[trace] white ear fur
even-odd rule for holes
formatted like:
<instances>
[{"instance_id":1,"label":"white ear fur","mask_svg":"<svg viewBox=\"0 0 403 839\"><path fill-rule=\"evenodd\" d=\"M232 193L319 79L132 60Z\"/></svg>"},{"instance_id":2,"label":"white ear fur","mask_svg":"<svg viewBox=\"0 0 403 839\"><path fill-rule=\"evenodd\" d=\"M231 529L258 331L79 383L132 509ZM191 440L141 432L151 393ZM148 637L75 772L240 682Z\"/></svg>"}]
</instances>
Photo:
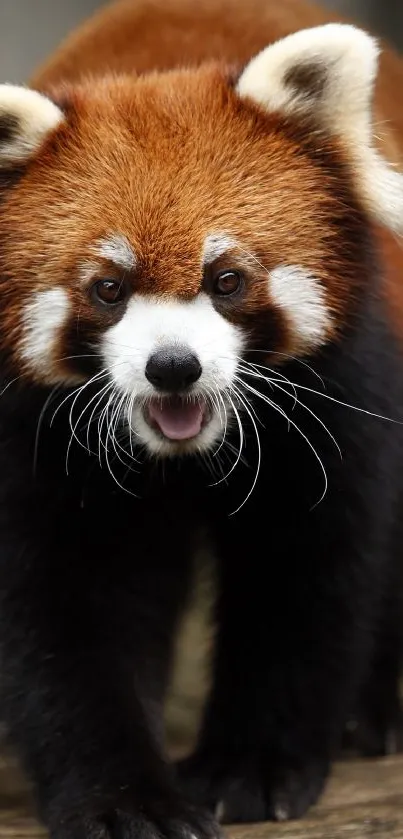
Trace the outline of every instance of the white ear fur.
<instances>
[{"instance_id":1,"label":"white ear fur","mask_svg":"<svg viewBox=\"0 0 403 839\"><path fill-rule=\"evenodd\" d=\"M238 81L237 89L240 96L250 99L271 111L279 111L287 115L310 115L318 127L340 138L349 154L358 191L366 208L376 220L399 232L403 231L403 176L379 155L373 143L372 97L377 72L379 49L375 39L352 25L328 24L316 28L298 31L266 48L249 63Z\"/></svg>"},{"instance_id":2,"label":"white ear fur","mask_svg":"<svg viewBox=\"0 0 403 839\"><path fill-rule=\"evenodd\" d=\"M32 155L40 146L46 135L58 126L64 119L62 111L50 100L45 96L35 91L19 86L4 84L0 86L0 168L24 161Z\"/></svg>"}]
</instances>

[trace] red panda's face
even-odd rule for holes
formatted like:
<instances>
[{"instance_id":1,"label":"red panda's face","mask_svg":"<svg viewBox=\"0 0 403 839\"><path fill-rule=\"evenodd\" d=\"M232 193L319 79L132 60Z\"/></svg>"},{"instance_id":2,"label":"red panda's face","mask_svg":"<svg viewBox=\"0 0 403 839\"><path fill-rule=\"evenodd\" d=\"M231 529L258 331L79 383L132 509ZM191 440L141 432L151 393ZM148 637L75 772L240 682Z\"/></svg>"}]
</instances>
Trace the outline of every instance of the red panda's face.
<instances>
[{"instance_id":1,"label":"red panda's face","mask_svg":"<svg viewBox=\"0 0 403 839\"><path fill-rule=\"evenodd\" d=\"M40 95L5 86L0 94L0 169L6 177L1 209L1 348L8 371L43 385L85 385L91 378L115 401L117 414L149 452L167 455L210 449L223 435L238 403L244 361L251 358L275 368L287 358L308 356L337 337L366 278L364 264L368 212L395 227L400 223L401 195L391 173L358 130L359 115L354 112L356 147L352 152L340 112L340 136L331 130L328 114L317 120L325 90L332 96L332 65L306 62L308 33L290 61L288 40L269 49L248 66L234 87L217 67L137 79L108 80L68 92L64 110ZM371 40L354 30L354 37L368 49ZM379 181L371 187L364 169L372 166L370 177ZM386 181L395 193L384 197Z\"/></svg>"}]
</instances>

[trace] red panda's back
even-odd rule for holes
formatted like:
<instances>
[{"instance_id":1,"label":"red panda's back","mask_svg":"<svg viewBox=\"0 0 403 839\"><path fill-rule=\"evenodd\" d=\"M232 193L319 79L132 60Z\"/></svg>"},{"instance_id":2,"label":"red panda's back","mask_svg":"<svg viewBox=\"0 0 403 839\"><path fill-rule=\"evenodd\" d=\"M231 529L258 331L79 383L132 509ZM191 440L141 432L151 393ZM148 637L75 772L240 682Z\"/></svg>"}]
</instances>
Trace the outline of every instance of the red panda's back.
<instances>
[{"instance_id":1,"label":"red panda's back","mask_svg":"<svg viewBox=\"0 0 403 839\"><path fill-rule=\"evenodd\" d=\"M100 74L108 69L118 72L164 70L183 64L194 64L211 58L234 62L243 62L270 42L302 27L320 24L333 18L322 9L295 0L282 0L281 4L264 0L249 0L248 4L233 0L200 0L196 4L191 0L118 0L102 9L71 35L35 76L34 83L40 85L66 78L73 80L88 72Z\"/></svg>"}]
</instances>

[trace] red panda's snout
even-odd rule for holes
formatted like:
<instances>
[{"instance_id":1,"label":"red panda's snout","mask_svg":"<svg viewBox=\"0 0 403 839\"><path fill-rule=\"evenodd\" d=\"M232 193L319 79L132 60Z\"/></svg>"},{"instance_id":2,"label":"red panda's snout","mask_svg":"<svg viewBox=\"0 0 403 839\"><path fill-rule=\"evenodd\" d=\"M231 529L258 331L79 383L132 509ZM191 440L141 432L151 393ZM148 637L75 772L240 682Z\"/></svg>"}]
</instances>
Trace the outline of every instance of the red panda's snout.
<instances>
[{"instance_id":1,"label":"red panda's snout","mask_svg":"<svg viewBox=\"0 0 403 839\"><path fill-rule=\"evenodd\" d=\"M126 399L127 420L135 441L155 454L168 455L207 450L213 446L224 433L233 411L237 372L244 348L243 331L217 311L208 295L202 291L189 300L162 299L157 296L135 294L130 298L125 311L117 323L105 331L100 346L103 364L122 399Z\"/></svg>"}]
</instances>

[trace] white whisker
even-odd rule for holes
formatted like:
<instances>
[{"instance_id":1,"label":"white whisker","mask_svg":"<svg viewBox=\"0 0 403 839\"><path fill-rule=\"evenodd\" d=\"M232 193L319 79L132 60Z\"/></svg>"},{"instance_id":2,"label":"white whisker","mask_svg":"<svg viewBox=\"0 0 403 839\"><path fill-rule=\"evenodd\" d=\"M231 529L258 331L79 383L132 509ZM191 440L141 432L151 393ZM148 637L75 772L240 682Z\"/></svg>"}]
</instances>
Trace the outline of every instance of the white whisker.
<instances>
[{"instance_id":1,"label":"white whisker","mask_svg":"<svg viewBox=\"0 0 403 839\"><path fill-rule=\"evenodd\" d=\"M10 387L16 382L22 378L23 378L24 374L20 374L12 379L8 382L6 384L0 392L0 396L1 398L8 389Z\"/></svg>"},{"instance_id":2,"label":"white whisker","mask_svg":"<svg viewBox=\"0 0 403 839\"><path fill-rule=\"evenodd\" d=\"M224 398L220 392L217 387L217 397L222 406L224 417L224 424L222 421L221 412L220 408L219 411L220 419L223 426L223 430L222 439L217 449L213 453L213 457L218 457L226 441L226 437L228 429L228 414Z\"/></svg>"},{"instance_id":3,"label":"white whisker","mask_svg":"<svg viewBox=\"0 0 403 839\"><path fill-rule=\"evenodd\" d=\"M297 403L319 423L323 428L335 446L341 458L342 456L342 452L334 436L324 422L304 403L296 397L295 398L294 406ZM256 389L247 383L243 382L244 386L248 388L253 394L264 401L266 401L266 396ZM291 394L282 387L279 383L272 380L273 385L279 390L291 398ZM288 415L287 417L288 422L290 422ZM271 405L271 399L269 403Z\"/></svg>"},{"instance_id":4,"label":"white whisker","mask_svg":"<svg viewBox=\"0 0 403 839\"><path fill-rule=\"evenodd\" d=\"M236 459L227 473L217 481L210 486L216 486L228 480L228 479L233 472L237 466L241 458L244 441L244 434L241 419L238 411L233 401L229 392L227 392L227 397L230 403L236 419L238 427L240 444Z\"/></svg>"},{"instance_id":5,"label":"white whisker","mask_svg":"<svg viewBox=\"0 0 403 839\"><path fill-rule=\"evenodd\" d=\"M310 365L305 361L295 356L282 352L271 350L249 349L248 352L251 353L257 353L269 355L278 355L283 357L289 360L299 364L309 370L315 377L319 379L324 389L325 389L324 381L321 375ZM261 368L267 369L265 365L254 365Z\"/></svg>"},{"instance_id":6,"label":"white whisker","mask_svg":"<svg viewBox=\"0 0 403 839\"><path fill-rule=\"evenodd\" d=\"M62 401L58 406L53 415L50 424L52 426L56 416L64 404L71 398L73 398L81 393L89 386L99 380L108 376L108 371L104 369L99 372L92 377L86 382L68 393Z\"/></svg>"},{"instance_id":7,"label":"white whisker","mask_svg":"<svg viewBox=\"0 0 403 839\"><path fill-rule=\"evenodd\" d=\"M56 392L60 389L60 385L56 385L51 391L46 400L43 406L38 419L36 431L34 447L33 464L33 473L35 477L37 467L38 457L39 439L41 427L47 410Z\"/></svg>"},{"instance_id":8,"label":"white whisker","mask_svg":"<svg viewBox=\"0 0 403 839\"><path fill-rule=\"evenodd\" d=\"M253 389L256 395L264 401L288 421L288 422L305 441L313 453L317 462L318 462L324 478L324 489L321 496L311 509L313 509L322 502L327 492L328 484L327 474L323 462L314 446L307 436L292 419L286 415L283 409L265 395L264 395ZM242 384L250 390L251 388L247 383L243 382Z\"/></svg>"},{"instance_id":9,"label":"white whisker","mask_svg":"<svg viewBox=\"0 0 403 839\"><path fill-rule=\"evenodd\" d=\"M334 436L324 422L306 405L301 400L297 399L297 403L307 412L320 424L327 434L335 446L341 458L342 458L342 453L340 447L337 442ZM287 395L289 395L279 384L275 384L275 388L276 387Z\"/></svg>"},{"instance_id":10,"label":"white whisker","mask_svg":"<svg viewBox=\"0 0 403 839\"><path fill-rule=\"evenodd\" d=\"M260 391L255 390L252 386L247 383L239 376L235 374L234 380L239 383L242 387L246 387L256 395L263 399L266 399L268 404L271 404L271 400L266 396L260 393ZM253 411L256 419L257 417L257 412L249 402L249 406ZM289 419L287 414L283 410L283 415L289 424ZM279 405L277 406L280 411L282 410ZM259 418L260 425L264 425L263 424ZM273 384L274 386L274 379Z\"/></svg>"},{"instance_id":11,"label":"white whisker","mask_svg":"<svg viewBox=\"0 0 403 839\"><path fill-rule=\"evenodd\" d=\"M402 425L403 421L384 416L342 401L325 393L323 393L297 383L294 383L297 389L304 390L320 397L326 399L342 406L366 415L395 424Z\"/></svg>"},{"instance_id":12,"label":"white whisker","mask_svg":"<svg viewBox=\"0 0 403 839\"><path fill-rule=\"evenodd\" d=\"M261 463L261 448L259 435L256 423L252 412L251 412L248 400L244 397L236 386L232 385L232 389L248 414L253 426L255 433L258 452L258 458L255 476L251 487L243 502L229 515L232 516L239 512L249 499L255 488L259 475Z\"/></svg>"},{"instance_id":13,"label":"white whisker","mask_svg":"<svg viewBox=\"0 0 403 839\"><path fill-rule=\"evenodd\" d=\"M88 401L76 422L73 426L72 413L77 396L71 408L69 414L69 425L71 430L71 434L67 448L65 466L67 476L68 473L68 464L71 447L74 440L85 450L90 451L81 441L77 435L76 431L81 419L93 401L99 397L97 405L113 386L114 385L109 382Z\"/></svg>"},{"instance_id":14,"label":"white whisker","mask_svg":"<svg viewBox=\"0 0 403 839\"><path fill-rule=\"evenodd\" d=\"M126 475L131 471L135 471L130 463L129 464L124 460L119 451L127 458L135 461L135 457L130 458L129 452L121 445L117 436L117 427L120 422L123 411L123 407L126 405L127 397L124 392L120 400L118 400L116 405L112 411L111 421L109 426L110 432L110 441L111 439L113 449L118 460L125 466L127 470Z\"/></svg>"},{"instance_id":15,"label":"white whisker","mask_svg":"<svg viewBox=\"0 0 403 839\"><path fill-rule=\"evenodd\" d=\"M295 386L287 377L277 371L267 367L263 367L263 365L253 365L248 362L239 363L238 369L246 375L264 380L273 389L274 385L277 381L281 381L290 386L293 391L295 401L294 408L297 402L297 394ZM271 374L277 378L273 378L270 376L265 376L256 368L261 367Z\"/></svg>"}]
</instances>

